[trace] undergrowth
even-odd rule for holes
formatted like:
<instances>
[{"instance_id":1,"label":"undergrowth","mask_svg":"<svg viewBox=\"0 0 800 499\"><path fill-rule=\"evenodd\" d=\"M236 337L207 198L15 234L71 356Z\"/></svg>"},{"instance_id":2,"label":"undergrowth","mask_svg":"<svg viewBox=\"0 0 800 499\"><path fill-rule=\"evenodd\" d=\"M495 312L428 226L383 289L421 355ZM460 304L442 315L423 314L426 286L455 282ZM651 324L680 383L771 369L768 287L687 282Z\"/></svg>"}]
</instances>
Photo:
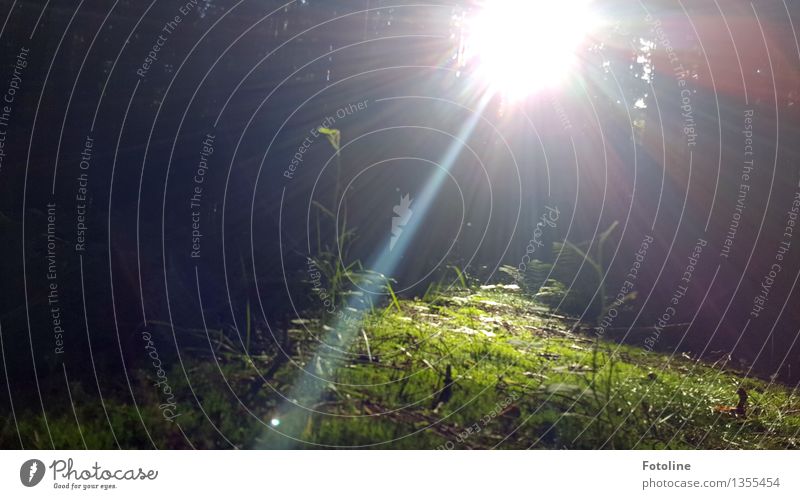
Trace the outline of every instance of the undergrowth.
<instances>
[{"instance_id":1,"label":"undergrowth","mask_svg":"<svg viewBox=\"0 0 800 499\"><path fill-rule=\"evenodd\" d=\"M238 447L303 448L334 447L421 448L568 448L573 449L800 448L800 401L795 391L683 356L669 356L607 342L585 335L544 306L523 295L514 284L470 288L466 285L419 300L392 299L389 306L371 309L346 337L350 342L324 347L319 342L331 328L323 319L296 319L287 332L289 339L276 353L248 354L231 350L212 358L187 355L168 372L181 416L166 422L158 407L161 400L148 370L132 372L138 410L124 391L100 400L78 386L72 388L76 411L66 404L62 411L48 410L48 425L56 448L152 448L221 448ZM26 448L51 448L41 412L16 413L18 427ZM17 428L9 418L0 430L2 447L19 447ZM748 394L746 411L740 415L719 408L735 404L740 387ZM305 383L317 390L295 391Z\"/></svg>"}]
</instances>

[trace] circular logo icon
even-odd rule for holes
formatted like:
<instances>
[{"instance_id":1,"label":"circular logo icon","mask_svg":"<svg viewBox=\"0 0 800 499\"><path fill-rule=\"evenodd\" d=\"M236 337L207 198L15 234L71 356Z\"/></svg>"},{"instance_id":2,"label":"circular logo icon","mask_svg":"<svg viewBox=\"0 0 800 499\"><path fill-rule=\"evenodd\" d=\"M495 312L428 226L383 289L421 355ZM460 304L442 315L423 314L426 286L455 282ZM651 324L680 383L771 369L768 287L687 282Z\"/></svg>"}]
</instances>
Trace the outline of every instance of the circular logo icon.
<instances>
[{"instance_id":1,"label":"circular logo icon","mask_svg":"<svg viewBox=\"0 0 800 499\"><path fill-rule=\"evenodd\" d=\"M20 479L23 485L27 487L33 487L40 483L44 476L45 470L45 466L43 462L37 459L30 459L23 463L20 469Z\"/></svg>"}]
</instances>

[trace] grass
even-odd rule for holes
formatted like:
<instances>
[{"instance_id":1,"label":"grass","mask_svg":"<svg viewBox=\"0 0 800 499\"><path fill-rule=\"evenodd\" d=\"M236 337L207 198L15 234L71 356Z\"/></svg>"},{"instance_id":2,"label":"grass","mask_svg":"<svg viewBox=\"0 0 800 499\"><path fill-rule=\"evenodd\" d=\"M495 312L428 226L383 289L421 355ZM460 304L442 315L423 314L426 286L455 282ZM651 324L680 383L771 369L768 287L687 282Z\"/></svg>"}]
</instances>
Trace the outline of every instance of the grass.
<instances>
[{"instance_id":1,"label":"grass","mask_svg":"<svg viewBox=\"0 0 800 499\"><path fill-rule=\"evenodd\" d=\"M751 378L682 356L669 356L595 339L589 332L572 331L568 323L508 285L449 291L423 301L392 298L390 306L369 312L357 331L341 332L350 342L319 348L318 338L335 338L321 320L297 320L289 331L288 362L276 363L279 354L225 355L214 359L184 356L186 375L176 366L169 373L181 414L174 423L165 422L158 409L158 394L148 385L147 370L137 373L136 393L142 416L156 447L227 447L314 448L329 446L385 448L616 448L620 449L697 448L749 449L800 448L800 397L786 387ZM121 447L152 447L137 414L123 397L106 397L105 405ZM117 447L100 406L85 401L77 412L89 448ZM48 420L57 447L84 447L71 409ZM33 413L19 417L26 448L50 448L40 417ZM735 405L740 386L749 394L745 417L718 408ZM16 429L8 421L0 431L2 447L19 447ZM91 399L74 388L75 401ZM259 374L269 373L266 382Z\"/></svg>"},{"instance_id":2,"label":"grass","mask_svg":"<svg viewBox=\"0 0 800 499\"><path fill-rule=\"evenodd\" d=\"M319 399L326 401L317 412L297 411L290 417L301 419L293 435L302 443L284 441L285 446L368 446L398 448L797 448L800 441L800 399L785 387L743 377L682 356L672 357L648 352L643 349L596 340L587 335L571 333L566 324L510 289L495 288L449 295L436 302L402 301L400 306L369 316L364 325L374 361L331 361L333 382ZM735 406L740 385L749 393L747 414L744 418L721 412L719 406ZM350 359L364 359L364 343L353 343ZM274 436L267 443L281 445Z\"/></svg>"}]
</instances>

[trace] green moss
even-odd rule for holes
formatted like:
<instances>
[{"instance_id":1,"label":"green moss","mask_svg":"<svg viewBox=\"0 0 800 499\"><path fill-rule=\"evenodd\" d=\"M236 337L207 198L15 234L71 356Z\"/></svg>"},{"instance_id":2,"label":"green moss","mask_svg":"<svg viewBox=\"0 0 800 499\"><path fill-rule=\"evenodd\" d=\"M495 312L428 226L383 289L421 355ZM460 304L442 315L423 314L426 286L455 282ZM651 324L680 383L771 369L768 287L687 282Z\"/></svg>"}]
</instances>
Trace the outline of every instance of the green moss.
<instances>
[{"instance_id":1,"label":"green moss","mask_svg":"<svg viewBox=\"0 0 800 499\"><path fill-rule=\"evenodd\" d=\"M283 448L355 447L408 448L793 448L800 448L800 398L787 388L679 356L671 357L630 346L606 342L571 331L571 326L511 288L495 287L487 289L459 290L420 301L400 300L396 306L366 315L362 327L341 335L350 340L345 351L320 347L315 338L330 333L316 320L291 331L290 359L270 354L252 358L234 353L216 359L186 357L168 373L180 414L173 423L164 419L158 406L161 402L146 370L134 372L138 413L122 393L105 398L108 417L121 447L150 448L183 448L192 445L199 448L256 447ZM47 418L56 448L102 448L117 447L102 407L73 387L83 440L69 406ZM18 417L25 448L51 448L41 416L33 412ZM738 387L746 388L749 398L746 418L722 414L714 407L736 405ZM18 447L20 442L13 424L6 423L0 434L3 447ZM315 375L302 373L299 365Z\"/></svg>"},{"instance_id":2,"label":"green moss","mask_svg":"<svg viewBox=\"0 0 800 499\"><path fill-rule=\"evenodd\" d=\"M336 367L334 381L356 387L329 395L340 402L336 414L313 414L302 438L310 448L315 442L327 445L376 445L385 447L526 448L797 448L799 431L796 401L785 387L719 370L707 365L570 333L567 325L547 315L523 297L506 289L445 297L432 306L409 301L401 302L401 310L370 316L365 323L372 354L381 361L352 363ZM751 396L747 418L738 418L714 411L715 406L736 404L738 387L743 385ZM364 355L364 345L353 343L351 354ZM447 368L451 371L452 385L447 388Z\"/></svg>"}]
</instances>

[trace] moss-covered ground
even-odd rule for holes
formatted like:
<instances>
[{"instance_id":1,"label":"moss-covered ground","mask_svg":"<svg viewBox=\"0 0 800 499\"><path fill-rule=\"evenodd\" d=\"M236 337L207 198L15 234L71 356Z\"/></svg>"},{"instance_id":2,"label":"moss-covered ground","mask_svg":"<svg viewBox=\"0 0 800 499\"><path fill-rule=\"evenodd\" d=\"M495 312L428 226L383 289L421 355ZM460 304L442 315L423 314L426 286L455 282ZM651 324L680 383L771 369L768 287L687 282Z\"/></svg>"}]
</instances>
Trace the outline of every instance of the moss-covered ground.
<instances>
[{"instance_id":1,"label":"moss-covered ground","mask_svg":"<svg viewBox=\"0 0 800 499\"><path fill-rule=\"evenodd\" d=\"M359 326L335 331L324 318L295 320L280 351L250 356L228 353L202 358L187 357L169 372L180 414L173 422L164 420L158 406L160 401L146 370L134 374L138 411L123 397L105 399L105 409L94 404L79 404L47 418L56 447L184 447L211 448L241 447L298 448L342 447L454 449L523 448L676 448L747 449L800 447L800 396L786 386L742 375L719 364L710 364L681 354L657 353L596 338L590 329L579 329L522 295L514 286L486 286L475 289L450 292L429 300L399 300L386 309L370 312ZM51 447L39 413L16 415L25 447ZM19 446L16 428L8 418L1 433L4 446ZM746 404L738 407L740 388L747 394ZM71 396L81 399L80 387L75 387Z\"/></svg>"}]
</instances>

